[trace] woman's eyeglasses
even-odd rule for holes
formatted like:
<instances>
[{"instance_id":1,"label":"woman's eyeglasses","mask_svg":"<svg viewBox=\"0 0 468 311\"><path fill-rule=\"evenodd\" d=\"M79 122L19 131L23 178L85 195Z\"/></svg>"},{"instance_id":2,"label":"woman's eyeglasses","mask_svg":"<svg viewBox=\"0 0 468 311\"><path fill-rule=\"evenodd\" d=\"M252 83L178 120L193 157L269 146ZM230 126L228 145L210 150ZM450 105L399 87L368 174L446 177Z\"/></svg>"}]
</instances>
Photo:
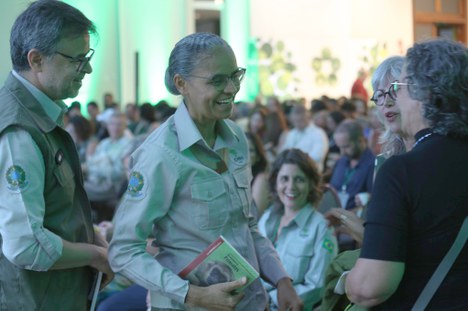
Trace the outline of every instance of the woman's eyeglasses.
<instances>
[{"instance_id":1,"label":"woman's eyeglasses","mask_svg":"<svg viewBox=\"0 0 468 311\"><path fill-rule=\"evenodd\" d=\"M388 92L391 99L396 100L397 96L397 92L399 91L401 87L399 86L409 86L416 85L413 83L406 83L400 82L397 80L393 82L392 82L389 88Z\"/></svg>"},{"instance_id":2,"label":"woman's eyeglasses","mask_svg":"<svg viewBox=\"0 0 468 311\"><path fill-rule=\"evenodd\" d=\"M412 83L404 83L397 81L399 80L394 80L396 81L392 82L388 90L386 91L379 89L375 91L371 99L370 100L374 102L377 106L383 106L386 100L386 96L388 95L391 100L395 101L397 97L397 93L400 88L400 86L405 86L416 85Z\"/></svg>"},{"instance_id":3,"label":"woman's eyeglasses","mask_svg":"<svg viewBox=\"0 0 468 311\"><path fill-rule=\"evenodd\" d=\"M383 106L385 102L387 94L392 100L396 100L391 96L390 91L386 91L379 89L375 91L370 100L374 102L377 106Z\"/></svg>"},{"instance_id":4,"label":"woman's eyeglasses","mask_svg":"<svg viewBox=\"0 0 468 311\"><path fill-rule=\"evenodd\" d=\"M209 80L207 83L211 85L218 91L223 91L226 87L230 80L238 90L242 81L245 75L246 69L244 68L239 67L229 75L221 74L217 74L212 77L205 77L194 75L189 75L192 77L204 79Z\"/></svg>"}]
</instances>

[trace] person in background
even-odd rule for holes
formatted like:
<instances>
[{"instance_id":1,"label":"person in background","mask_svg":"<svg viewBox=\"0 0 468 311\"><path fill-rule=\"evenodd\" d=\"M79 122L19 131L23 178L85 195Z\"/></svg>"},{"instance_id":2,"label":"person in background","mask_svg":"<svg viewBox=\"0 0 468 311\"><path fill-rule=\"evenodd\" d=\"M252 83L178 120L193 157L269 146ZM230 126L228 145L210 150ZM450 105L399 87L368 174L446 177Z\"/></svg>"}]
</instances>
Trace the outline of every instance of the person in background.
<instances>
[{"instance_id":1,"label":"person in background","mask_svg":"<svg viewBox=\"0 0 468 311\"><path fill-rule=\"evenodd\" d=\"M114 97L112 93L106 92L108 93L105 93L103 98L104 104L104 110L111 109L117 109L118 111L118 105L115 101L114 103Z\"/></svg>"},{"instance_id":2,"label":"person in background","mask_svg":"<svg viewBox=\"0 0 468 311\"><path fill-rule=\"evenodd\" d=\"M261 139L261 140L263 144L263 140L266 133L266 119L268 112L268 111L265 107L261 106L259 107L255 107L251 112L249 116L248 127L248 132L252 133L256 135Z\"/></svg>"},{"instance_id":3,"label":"person in background","mask_svg":"<svg viewBox=\"0 0 468 311\"><path fill-rule=\"evenodd\" d=\"M106 123L107 129L109 136L98 143L96 147L95 152L88 156L86 161L82 166L85 177L84 187L92 204L93 210L102 209L94 206L100 204L97 202L104 202L110 205L106 213L102 214L98 213L97 222L104 220L111 220L116 203L119 199L118 194L123 182L126 180L126 172L124 168L123 158L128 148L130 148L133 137L129 137L125 132L127 128L126 118L124 114L120 112L114 112Z\"/></svg>"},{"instance_id":4,"label":"person in background","mask_svg":"<svg viewBox=\"0 0 468 311\"><path fill-rule=\"evenodd\" d=\"M66 126L66 130L72 138L75 144L78 154L81 165L86 162L86 160L90 143L94 143L95 138L91 135L93 131L91 123L87 119L82 116L77 115L70 118L68 125Z\"/></svg>"},{"instance_id":5,"label":"person in background","mask_svg":"<svg viewBox=\"0 0 468 311\"><path fill-rule=\"evenodd\" d=\"M156 115L154 106L149 103L144 103L138 107L139 119L135 127L133 132L135 136L141 135L146 136L159 126L160 124L156 119Z\"/></svg>"},{"instance_id":6,"label":"person in background","mask_svg":"<svg viewBox=\"0 0 468 311\"><path fill-rule=\"evenodd\" d=\"M74 116L79 115L77 116L82 116L81 110L81 106L80 102L76 101L73 101L70 105L67 112L69 117L71 118Z\"/></svg>"},{"instance_id":7,"label":"person in background","mask_svg":"<svg viewBox=\"0 0 468 311\"><path fill-rule=\"evenodd\" d=\"M321 128L326 132L327 132L327 120L330 110L329 112L327 104L323 101L319 99L315 99L311 101L311 105L310 109L312 122L317 126Z\"/></svg>"},{"instance_id":8,"label":"person in background","mask_svg":"<svg viewBox=\"0 0 468 311\"><path fill-rule=\"evenodd\" d=\"M329 144L327 136L324 130L316 126L310 119L310 112L301 104L296 103L292 106L289 117L293 127L287 134L284 143L281 147L281 150L293 148L297 148L308 154L316 163L320 173L323 171L324 163L327 152L328 152Z\"/></svg>"},{"instance_id":9,"label":"person in background","mask_svg":"<svg viewBox=\"0 0 468 311\"><path fill-rule=\"evenodd\" d=\"M367 118L368 122L367 131L367 144L369 148L372 152L376 156L381 153L381 147L380 138L384 132L384 128L383 123L381 120L380 112L378 107L373 107L369 110Z\"/></svg>"},{"instance_id":10,"label":"person in background","mask_svg":"<svg viewBox=\"0 0 468 311\"><path fill-rule=\"evenodd\" d=\"M339 111L343 113L344 114L346 119L356 120L358 117L357 107L356 106L354 102L349 100L346 100L340 107Z\"/></svg>"},{"instance_id":11,"label":"person in background","mask_svg":"<svg viewBox=\"0 0 468 311\"><path fill-rule=\"evenodd\" d=\"M280 310L302 310L302 304L293 287L289 276L284 269L272 244L258 232L250 189L251 171L248 156L248 143L242 130L229 118L246 69L238 67L232 48L219 36L207 33L195 33L180 40L172 50L166 72L166 86L173 95L182 95L183 99L174 115L148 137L132 156L133 166L127 191L115 217L115 230L110 246L110 255L112 268L150 290L152 310L171 309L193 310L197 308L229 310L238 309L264 310L267 306L267 296L260 280L256 280L242 292L234 291L245 284L245 278L200 288L176 275L206 248L221 235L233 245L260 274L262 278L278 288ZM155 238L154 245L160 249L154 258L145 252L146 240L151 236Z\"/></svg>"},{"instance_id":12,"label":"person in background","mask_svg":"<svg viewBox=\"0 0 468 311\"><path fill-rule=\"evenodd\" d=\"M249 116L251 108L251 104L245 101L236 101L233 107L233 112L230 118L231 120L235 121L238 126L245 132L249 131L248 130Z\"/></svg>"},{"instance_id":13,"label":"person in background","mask_svg":"<svg viewBox=\"0 0 468 311\"><path fill-rule=\"evenodd\" d=\"M275 202L265 211L258 224L260 232L271 240L278 252L281 260L293 280L293 285L300 297L304 303L304 310L312 310L314 305L320 302L324 281L325 271L331 261L337 255L337 242L323 215L315 210L316 204L320 201L322 193L321 182L321 176L318 171L316 165L310 157L299 149L287 149L280 153L273 164L269 178L270 190ZM278 310L277 290L269 284L264 284L270 296L270 311Z\"/></svg>"},{"instance_id":14,"label":"person in background","mask_svg":"<svg viewBox=\"0 0 468 311\"><path fill-rule=\"evenodd\" d=\"M365 192L369 193L372 191L373 171L375 157L369 149L368 149L362 126L357 121L351 120L346 120L341 123L334 132L334 141L339 148L342 156L336 163L330 182L330 184L339 194L342 207L348 210L352 210L356 208L355 198L356 194Z\"/></svg>"},{"instance_id":15,"label":"person in background","mask_svg":"<svg viewBox=\"0 0 468 311\"><path fill-rule=\"evenodd\" d=\"M100 114L99 108L96 102L92 101L87 104L87 112L88 116L87 117L90 122L91 122L93 129L93 133L92 133L94 137L98 138L102 130L102 126L101 122L97 120L97 116Z\"/></svg>"},{"instance_id":16,"label":"person in background","mask_svg":"<svg viewBox=\"0 0 468 311\"><path fill-rule=\"evenodd\" d=\"M127 126L130 131L134 134L136 126L140 120L139 118L139 114L137 105L133 103L128 103L125 107L125 113L127 120Z\"/></svg>"},{"instance_id":17,"label":"person in background","mask_svg":"<svg viewBox=\"0 0 468 311\"><path fill-rule=\"evenodd\" d=\"M404 61L404 57L398 56L392 56L383 61L376 69L372 77L372 84L374 91L373 95L371 99L375 104L378 110L378 116L385 129L379 140L382 153L376 156L374 167L374 179L378 170L385 160L394 155L401 154L411 149L414 139L410 137L403 137L404 133L401 130L401 114L399 106L388 90L393 86L390 84L399 78ZM346 233L350 235L361 245L364 232L363 222L365 221L352 212L341 208L334 208L325 215L331 225L338 226ZM363 206L360 200L357 196L354 201L357 206Z\"/></svg>"},{"instance_id":18,"label":"person in background","mask_svg":"<svg viewBox=\"0 0 468 311\"><path fill-rule=\"evenodd\" d=\"M269 113L268 109L262 106L256 106L251 112L249 116L248 123L248 132L258 136L262 144L262 149L263 149L268 163L271 164L274 160L276 156L276 147L275 143L271 139L271 134L268 130L267 125L267 120ZM277 132L277 129L273 130Z\"/></svg>"},{"instance_id":19,"label":"person in background","mask_svg":"<svg viewBox=\"0 0 468 311\"><path fill-rule=\"evenodd\" d=\"M468 179L468 164L466 160L468 156L468 78L468 49L462 44L444 39L436 39L415 44L407 52L405 62L399 80L392 83L389 93L397 102L401 110L401 130L404 136L414 137L415 141L410 152L392 157L385 161L377 174L372 198L368 210L361 255L354 267L345 279L345 289L350 300L359 305L379 310L408 310L412 308L421 292L448 251L468 214ZM468 269L468 247L466 244L428 304L427 310L468 310Z\"/></svg>"},{"instance_id":20,"label":"person in background","mask_svg":"<svg viewBox=\"0 0 468 311\"><path fill-rule=\"evenodd\" d=\"M252 191L252 197L254 201L257 208L258 214L257 218L260 218L264 211L267 207L269 203L268 174L268 163L263 146L259 138L254 133L247 132L246 135L248 141L249 147L250 160L253 178L251 183Z\"/></svg>"},{"instance_id":21,"label":"person in background","mask_svg":"<svg viewBox=\"0 0 468 311\"><path fill-rule=\"evenodd\" d=\"M322 175L324 183L329 183L334 168L337 161L340 157L340 149L336 144L334 140L333 135L336 129L341 122L345 120L345 116L341 111L336 110L328 113L326 122L327 134L329 141L329 149L326 156L324 164L324 170Z\"/></svg>"},{"instance_id":22,"label":"person in background","mask_svg":"<svg viewBox=\"0 0 468 311\"><path fill-rule=\"evenodd\" d=\"M96 33L94 24L77 9L61 1L44 0L32 2L15 20L10 37L10 47L13 69L0 92L0 100L3 108L0 113L0 199L0 276L1 310L86 310L94 275L98 269L105 274L103 285L112 280L113 274L107 262L107 242L93 230L90 207L82 182L79 159L72 139L61 126L66 107L62 100L77 96L85 75L92 72L90 61L94 52L90 47L90 34Z\"/></svg>"},{"instance_id":23,"label":"person in background","mask_svg":"<svg viewBox=\"0 0 468 311\"><path fill-rule=\"evenodd\" d=\"M154 107L156 120L158 122L161 124L166 121L168 117L172 115L175 111L175 108L170 106L168 102L164 100L160 100Z\"/></svg>"},{"instance_id":24,"label":"person in background","mask_svg":"<svg viewBox=\"0 0 468 311\"><path fill-rule=\"evenodd\" d=\"M269 96L266 100L266 106L268 110L265 120L265 124L266 130L262 138L265 148L268 153L270 152L275 155L277 154L280 147L284 142L285 136L288 131L288 126L285 114L283 110L283 107L279 100L276 96Z\"/></svg>"},{"instance_id":25,"label":"person in background","mask_svg":"<svg viewBox=\"0 0 468 311\"><path fill-rule=\"evenodd\" d=\"M368 76L368 72L363 68L361 68L358 72L358 76L354 82L353 83L351 90L351 98L356 98L362 100L365 106L366 105L367 105L369 98L369 96L367 90L364 85L365 81L366 80Z\"/></svg>"}]
</instances>

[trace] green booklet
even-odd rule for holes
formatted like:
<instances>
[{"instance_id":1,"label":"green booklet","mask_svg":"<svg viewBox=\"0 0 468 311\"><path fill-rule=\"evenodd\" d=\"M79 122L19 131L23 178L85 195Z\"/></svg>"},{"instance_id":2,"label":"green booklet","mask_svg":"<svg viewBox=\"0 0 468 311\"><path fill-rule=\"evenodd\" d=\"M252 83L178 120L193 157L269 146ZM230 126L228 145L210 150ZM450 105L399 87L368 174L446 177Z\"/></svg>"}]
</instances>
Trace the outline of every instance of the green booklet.
<instances>
[{"instance_id":1,"label":"green booklet","mask_svg":"<svg viewBox=\"0 0 468 311\"><path fill-rule=\"evenodd\" d=\"M259 277L259 274L237 250L221 235L177 275L182 278L190 281L190 283L199 286L208 286L214 284L237 280L244 276L247 278L247 283L238 290L241 291L251 284L255 279Z\"/></svg>"}]
</instances>

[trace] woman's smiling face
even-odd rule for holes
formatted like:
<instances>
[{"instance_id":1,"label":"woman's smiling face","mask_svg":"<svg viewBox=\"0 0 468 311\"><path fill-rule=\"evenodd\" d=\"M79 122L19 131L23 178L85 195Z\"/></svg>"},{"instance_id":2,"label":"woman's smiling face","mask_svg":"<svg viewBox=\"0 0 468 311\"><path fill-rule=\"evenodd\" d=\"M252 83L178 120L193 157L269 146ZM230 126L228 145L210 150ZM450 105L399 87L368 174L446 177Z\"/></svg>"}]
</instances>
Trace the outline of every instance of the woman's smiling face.
<instances>
[{"instance_id":1,"label":"woman's smiling face","mask_svg":"<svg viewBox=\"0 0 468 311\"><path fill-rule=\"evenodd\" d=\"M285 163L281 167L278 173L276 181L276 191L280 200L285 208L288 208L292 210L299 210L307 204L308 195L310 190L310 184L309 180L302 170L300 169L298 165L294 164Z\"/></svg>"},{"instance_id":2,"label":"woman's smiling face","mask_svg":"<svg viewBox=\"0 0 468 311\"><path fill-rule=\"evenodd\" d=\"M232 112L234 99L239 89L230 79L223 90L219 90L211 83L218 75L225 76L229 76L238 69L235 57L231 49L219 46L214 48L207 54L202 55L198 66L185 81L185 86L182 94L186 105L192 118L196 123L201 125L230 117Z\"/></svg>"}]
</instances>

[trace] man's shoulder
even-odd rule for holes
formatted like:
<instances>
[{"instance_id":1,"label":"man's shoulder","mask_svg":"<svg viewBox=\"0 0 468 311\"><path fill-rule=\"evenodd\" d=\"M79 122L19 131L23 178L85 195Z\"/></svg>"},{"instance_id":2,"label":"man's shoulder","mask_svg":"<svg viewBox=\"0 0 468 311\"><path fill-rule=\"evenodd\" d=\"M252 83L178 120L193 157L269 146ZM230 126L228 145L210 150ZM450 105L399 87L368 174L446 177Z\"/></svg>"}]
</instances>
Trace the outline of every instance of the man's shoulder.
<instances>
[{"instance_id":1,"label":"man's shoulder","mask_svg":"<svg viewBox=\"0 0 468 311\"><path fill-rule=\"evenodd\" d=\"M0 133L4 131L8 127L12 125L17 125L23 127L28 127L34 123L31 117L31 112L27 110L25 106L21 104L20 99L13 93L11 89L4 85L0 90L0 103L2 107L0 111ZM18 93L21 90L17 90Z\"/></svg>"}]
</instances>

